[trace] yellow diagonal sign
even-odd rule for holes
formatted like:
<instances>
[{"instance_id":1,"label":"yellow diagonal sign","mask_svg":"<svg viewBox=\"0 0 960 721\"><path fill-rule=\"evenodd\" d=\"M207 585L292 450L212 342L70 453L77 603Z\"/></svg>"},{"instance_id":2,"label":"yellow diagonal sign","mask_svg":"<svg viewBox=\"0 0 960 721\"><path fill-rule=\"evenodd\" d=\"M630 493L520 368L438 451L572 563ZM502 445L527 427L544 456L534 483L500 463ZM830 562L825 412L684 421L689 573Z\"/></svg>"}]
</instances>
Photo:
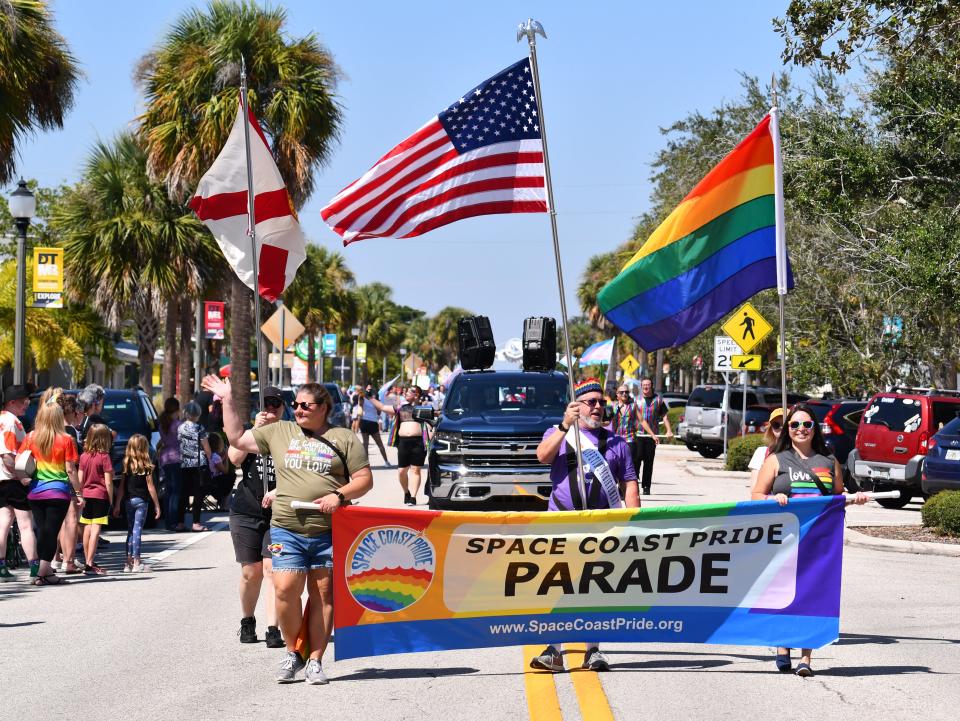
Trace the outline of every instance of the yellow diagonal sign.
<instances>
[{"instance_id":1,"label":"yellow diagonal sign","mask_svg":"<svg viewBox=\"0 0 960 721\"><path fill-rule=\"evenodd\" d=\"M774 329L748 301L742 305L722 327L723 331L747 354Z\"/></svg>"},{"instance_id":2,"label":"yellow diagonal sign","mask_svg":"<svg viewBox=\"0 0 960 721\"><path fill-rule=\"evenodd\" d=\"M737 371L741 370L750 371L760 371L762 368L762 356L758 355L733 355L731 359L731 365L733 370Z\"/></svg>"},{"instance_id":3,"label":"yellow diagonal sign","mask_svg":"<svg viewBox=\"0 0 960 721\"><path fill-rule=\"evenodd\" d=\"M628 354L620 363L620 366L626 375L631 376L639 368L640 364L632 354Z\"/></svg>"}]
</instances>

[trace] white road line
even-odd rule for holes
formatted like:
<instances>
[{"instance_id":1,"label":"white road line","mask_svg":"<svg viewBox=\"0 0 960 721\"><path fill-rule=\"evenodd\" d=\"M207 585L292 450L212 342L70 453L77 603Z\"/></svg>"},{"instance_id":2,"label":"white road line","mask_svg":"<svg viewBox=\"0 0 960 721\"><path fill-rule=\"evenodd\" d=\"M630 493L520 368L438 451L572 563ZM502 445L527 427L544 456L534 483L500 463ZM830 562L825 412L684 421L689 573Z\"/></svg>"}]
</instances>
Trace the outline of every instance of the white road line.
<instances>
[{"instance_id":1,"label":"white road line","mask_svg":"<svg viewBox=\"0 0 960 721\"><path fill-rule=\"evenodd\" d=\"M183 541L176 544L171 547L149 557L148 559L150 563L160 563L166 560L178 552L208 537L213 533L228 527L228 522L218 522L210 527L210 530L198 533L194 533L188 538Z\"/></svg>"}]
</instances>

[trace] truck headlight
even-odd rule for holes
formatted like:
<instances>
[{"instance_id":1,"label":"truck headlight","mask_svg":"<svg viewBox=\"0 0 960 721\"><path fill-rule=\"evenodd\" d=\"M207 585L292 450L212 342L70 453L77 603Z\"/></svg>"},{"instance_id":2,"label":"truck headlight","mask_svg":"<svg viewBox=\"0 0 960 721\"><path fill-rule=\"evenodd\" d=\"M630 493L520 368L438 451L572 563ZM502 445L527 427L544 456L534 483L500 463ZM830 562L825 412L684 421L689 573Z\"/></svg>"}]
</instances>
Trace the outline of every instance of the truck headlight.
<instances>
[{"instance_id":1,"label":"truck headlight","mask_svg":"<svg viewBox=\"0 0 960 721\"><path fill-rule=\"evenodd\" d=\"M438 450L451 452L460 450L460 446L462 441L462 436L460 433L444 431L439 431L434 434L433 440L437 444Z\"/></svg>"}]
</instances>

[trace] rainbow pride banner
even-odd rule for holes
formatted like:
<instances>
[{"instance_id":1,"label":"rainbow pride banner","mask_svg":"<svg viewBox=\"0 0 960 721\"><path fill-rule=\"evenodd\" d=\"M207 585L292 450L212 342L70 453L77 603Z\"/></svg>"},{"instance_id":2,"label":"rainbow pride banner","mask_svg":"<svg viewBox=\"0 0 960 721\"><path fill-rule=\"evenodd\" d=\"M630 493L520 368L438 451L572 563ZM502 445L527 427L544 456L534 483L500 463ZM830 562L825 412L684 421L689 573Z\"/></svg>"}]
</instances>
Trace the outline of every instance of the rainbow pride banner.
<instances>
[{"instance_id":1,"label":"rainbow pride banner","mask_svg":"<svg viewBox=\"0 0 960 721\"><path fill-rule=\"evenodd\" d=\"M774 501L579 512L513 513L445 512L349 507L338 510L333 517L336 659L421 651L583 641L698 643L819 648L838 639L845 497L794 499L783 509Z\"/></svg>"}]
</instances>

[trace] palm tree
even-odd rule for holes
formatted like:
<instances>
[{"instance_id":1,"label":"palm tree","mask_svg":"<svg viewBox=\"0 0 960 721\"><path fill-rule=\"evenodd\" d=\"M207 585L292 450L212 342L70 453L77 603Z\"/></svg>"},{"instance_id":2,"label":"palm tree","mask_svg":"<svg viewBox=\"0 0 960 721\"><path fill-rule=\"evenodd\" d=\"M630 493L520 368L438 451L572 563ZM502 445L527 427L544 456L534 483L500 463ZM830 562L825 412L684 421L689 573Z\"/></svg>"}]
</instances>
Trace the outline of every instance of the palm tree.
<instances>
[{"instance_id":1,"label":"palm tree","mask_svg":"<svg viewBox=\"0 0 960 721\"><path fill-rule=\"evenodd\" d=\"M467 317L475 315L471 311L457 307L447 306L442 309L429 320L429 332L430 344L438 351L439 358L437 362L441 362L452 367L459 355L458 328L458 322L460 318Z\"/></svg>"},{"instance_id":2,"label":"palm tree","mask_svg":"<svg viewBox=\"0 0 960 721\"><path fill-rule=\"evenodd\" d=\"M251 2L211 1L205 10L188 10L172 26L156 48L142 59L136 75L146 97L146 110L140 117L140 135L147 148L149 173L165 183L172 197L185 200L223 147L236 116L241 56L247 60L249 103L269 140L273 154L295 207L300 208L314 189L314 173L326 162L341 128L342 112L334 93L340 73L331 55L313 34L293 39L286 33L286 11L261 7ZM235 304L232 310L231 354L236 401L244 405L249 395L249 366L242 363L250 351L236 346L250 343L249 313ZM242 294L238 288L233 295L238 299Z\"/></svg>"},{"instance_id":3,"label":"palm tree","mask_svg":"<svg viewBox=\"0 0 960 721\"><path fill-rule=\"evenodd\" d=\"M63 238L68 294L75 300L89 302L103 317L110 327L117 328L124 318L132 317L137 326L141 385L152 392L152 366L159 335L159 310L164 298L180 304L184 297L195 297L213 264L215 250L210 236L196 218L181 206L169 200L164 187L147 179L145 152L131 134L122 134L110 143L98 142L89 155L81 182L65 194L54 210L51 226ZM166 358L166 365L173 365L173 358Z\"/></svg>"},{"instance_id":4,"label":"palm tree","mask_svg":"<svg viewBox=\"0 0 960 721\"><path fill-rule=\"evenodd\" d=\"M599 309L598 296L603 287L613 279L619 271L616 252L593 255L589 260L577 288L577 296L582 311L585 315L589 323L602 332L611 326Z\"/></svg>"},{"instance_id":5,"label":"palm tree","mask_svg":"<svg viewBox=\"0 0 960 721\"><path fill-rule=\"evenodd\" d=\"M368 347L368 358L374 356L383 359L398 349L405 335L405 326L401 317L400 308L392 300L392 288L382 283L376 282L360 287L357 292L358 304L357 318L361 331L361 337Z\"/></svg>"},{"instance_id":6,"label":"palm tree","mask_svg":"<svg viewBox=\"0 0 960 721\"><path fill-rule=\"evenodd\" d=\"M13 178L17 143L27 134L38 129L61 128L66 114L73 104L79 77L77 65L62 36L54 30L47 4L41 0L0 0L0 100L0 185L9 182Z\"/></svg>"},{"instance_id":7,"label":"palm tree","mask_svg":"<svg viewBox=\"0 0 960 721\"><path fill-rule=\"evenodd\" d=\"M355 294L351 293L355 280L342 254L314 244L308 244L306 260L299 270L294 281L284 293L285 301L293 313L303 324L308 337L307 381L314 380L316 351L314 338L318 335L347 327L353 323L356 315L356 303Z\"/></svg>"}]
</instances>

